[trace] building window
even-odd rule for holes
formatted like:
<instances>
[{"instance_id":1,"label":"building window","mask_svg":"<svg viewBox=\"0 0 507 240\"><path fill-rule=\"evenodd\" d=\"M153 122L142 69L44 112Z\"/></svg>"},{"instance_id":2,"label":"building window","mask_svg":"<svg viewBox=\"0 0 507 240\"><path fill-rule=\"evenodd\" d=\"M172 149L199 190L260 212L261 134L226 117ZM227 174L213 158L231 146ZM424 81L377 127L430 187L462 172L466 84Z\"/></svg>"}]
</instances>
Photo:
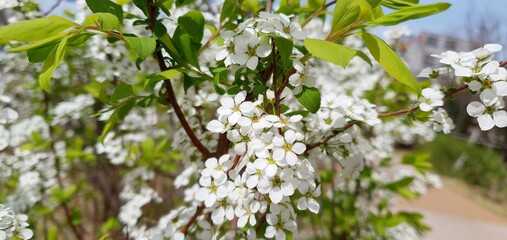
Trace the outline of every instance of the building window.
<instances>
[{"instance_id":1,"label":"building window","mask_svg":"<svg viewBox=\"0 0 507 240\"><path fill-rule=\"evenodd\" d=\"M451 40L447 40L445 43L445 47L446 49L455 51L456 49L457 44L456 41Z\"/></svg>"},{"instance_id":2,"label":"building window","mask_svg":"<svg viewBox=\"0 0 507 240\"><path fill-rule=\"evenodd\" d=\"M435 37L430 36L428 37L427 37L426 41L426 45L428 46L437 47L438 45L438 39Z\"/></svg>"}]
</instances>

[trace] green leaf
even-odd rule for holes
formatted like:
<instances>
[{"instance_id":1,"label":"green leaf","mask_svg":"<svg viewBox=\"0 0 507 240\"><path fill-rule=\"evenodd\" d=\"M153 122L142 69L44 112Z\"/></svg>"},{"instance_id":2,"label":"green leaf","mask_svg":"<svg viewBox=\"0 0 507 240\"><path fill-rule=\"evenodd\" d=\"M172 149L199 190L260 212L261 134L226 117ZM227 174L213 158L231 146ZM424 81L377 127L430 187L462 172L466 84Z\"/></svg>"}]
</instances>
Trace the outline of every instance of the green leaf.
<instances>
[{"instance_id":1,"label":"green leaf","mask_svg":"<svg viewBox=\"0 0 507 240\"><path fill-rule=\"evenodd\" d=\"M408 7L402 8L399 10L389 14L385 15L374 20L370 25L375 26L381 25L384 26L395 25L408 20L421 18L436 14L446 10L452 5L448 3L434 3L436 4L420 5L416 5Z\"/></svg>"},{"instance_id":2,"label":"green leaf","mask_svg":"<svg viewBox=\"0 0 507 240\"><path fill-rule=\"evenodd\" d=\"M27 51L28 58L29 62L33 63L37 63L45 61L53 50L56 48L56 44L52 44L54 45L50 45L38 48L31 49Z\"/></svg>"},{"instance_id":3,"label":"green leaf","mask_svg":"<svg viewBox=\"0 0 507 240\"><path fill-rule=\"evenodd\" d=\"M116 109L118 120L121 121L125 119L125 118L130 112L136 104L136 99L134 98L130 98L118 108Z\"/></svg>"},{"instance_id":4,"label":"green leaf","mask_svg":"<svg viewBox=\"0 0 507 240\"><path fill-rule=\"evenodd\" d=\"M17 52L28 51L26 50L42 47L44 47L48 45L55 45L55 43L60 42L64 37L68 35L68 33L60 33L41 40L33 43L21 46L8 49L8 52Z\"/></svg>"},{"instance_id":5,"label":"green leaf","mask_svg":"<svg viewBox=\"0 0 507 240\"><path fill-rule=\"evenodd\" d=\"M304 44L307 50L313 55L317 57L345 68L349 63L352 58L358 54L358 51L345 46L323 40L317 39L305 38Z\"/></svg>"},{"instance_id":6,"label":"green leaf","mask_svg":"<svg viewBox=\"0 0 507 240\"><path fill-rule=\"evenodd\" d=\"M39 85L40 85L42 89L49 92L50 88L50 80L53 74L53 73L62 61L65 55L66 51L66 45L68 38L69 37L66 37L62 39L62 40L55 49L53 49L48 57L45 62L41 72L39 76Z\"/></svg>"},{"instance_id":7,"label":"green leaf","mask_svg":"<svg viewBox=\"0 0 507 240\"><path fill-rule=\"evenodd\" d=\"M83 24L85 26L95 25L100 27L100 29L107 30L116 30L121 32L122 26L117 16L114 15L110 13L100 12L99 13L95 13L91 15L86 18Z\"/></svg>"},{"instance_id":8,"label":"green leaf","mask_svg":"<svg viewBox=\"0 0 507 240\"><path fill-rule=\"evenodd\" d=\"M315 113L319 110L321 102L321 95L318 89L313 87L309 87L303 86L302 92L300 94L296 95L296 97L299 103L304 106L307 110L313 113Z\"/></svg>"},{"instance_id":9,"label":"green leaf","mask_svg":"<svg viewBox=\"0 0 507 240\"><path fill-rule=\"evenodd\" d=\"M171 69L159 73L147 76L147 78L145 82L144 87L147 91L147 89L152 89L153 86L154 88L155 83L160 81L174 78L179 76L182 74L180 70L176 69Z\"/></svg>"},{"instance_id":10,"label":"green leaf","mask_svg":"<svg viewBox=\"0 0 507 240\"><path fill-rule=\"evenodd\" d=\"M143 60L152 55L155 50L156 46L156 39L152 38L138 37L124 37L125 40L128 44L131 50L135 52L140 59Z\"/></svg>"},{"instance_id":11,"label":"green leaf","mask_svg":"<svg viewBox=\"0 0 507 240\"><path fill-rule=\"evenodd\" d=\"M353 23L358 20L361 14L361 8L356 0L338 0L334 9L333 16L331 31L332 33L337 32L347 27Z\"/></svg>"},{"instance_id":12,"label":"green leaf","mask_svg":"<svg viewBox=\"0 0 507 240\"><path fill-rule=\"evenodd\" d=\"M149 16L148 11L148 1L144 0L133 0L134 4L148 17Z\"/></svg>"},{"instance_id":13,"label":"green leaf","mask_svg":"<svg viewBox=\"0 0 507 240\"><path fill-rule=\"evenodd\" d=\"M113 93L111 98L111 102L113 103L119 100L135 95L134 93L133 86L125 83L124 82L120 82L118 86L115 89Z\"/></svg>"},{"instance_id":14,"label":"green leaf","mask_svg":"<svg viewBox=\"0 0 507 240\"><path fill-rule=\"evenodd\" d=\"M293 43L291 40L284 38L280 37L276 37L275 44L278 51L280 55L281 63L284 69L288 69L292 67L292 62L290 58L292 54L293 47Z\"/></svg>"},{"instance_id":15,"label":"green leaf","mask_svg":"<svg viewBox=\"0 0 507 240\"><path fill-rule=\"evenodd\" d=\"M228 18L232 18L236 12L236 7L238 3L238 1L236 0L225 0L223 4L223 5L220 17L220 22L222 22L226 19Z\"/></svg>"},{"instance_id":16,"label":"green leaf","mask_svg":"<svg viewBox=\"0 0 507 240\"><path fill-rule=\"evenodd\" d=\"M186 14L178 18L178 23L185 31L187 33L191 36L192 40L196 43L200 43L203 37L204 25L205 22L202 13L198 11L191 11Z\"/></svg>"},{"instance_id":17,"label":"green leaf","mask_svg":"<svg viewBox=\"0 0 507 240\"><path fill-rule=\"evenodd\" d=\"M186 61L194 66L198 68L200 68L198 58L198 51L200 48L200 43L197 43L193 41L193 37L189 34L184 31L181 27L178 27L175 31L173 38L174 42L174 43L177 48L182 54Z\"/></svg>"},{"instance_id":18,"label":"green leaf","mask_svg":"<svg viewBox=\"0 0 507 240\"><path fill-rule=\"evenodd\" d=\"M390 8L395 9L400 9L409 6L413 6L418 4L419 2L419 0L382 0L381 3L383 5Z\"/></svg>"},{"instance_id":19,"label":"green leaf","mask_svg":"<svg viewBox=\"0 0 507 240\"><path fill-rule=\"evenodd\" d=\"M123 22L123 10L121 6L109 0L86 0L86 2L88 6L93 13L98 13L102 12L103 13L108 13L112 14L116 16L120 22Z\"/></svg>"},{"instance_id":20,"label":"green leaf","mask_svg":"<svg viewBox=\"0 0 507 240\"><path fill-rule=\"evenodd\" d=\"M102 144L104 140L106 136L107 138L108 133L112 130L116 123L118 119L117 111L115 110L110 117L106 123L103 130L101 135L100 138L100 142L102 142Z\"/></svg>"},{"instance_id":21,"label":"green leaf","mask_svg":"<svg viewBox=\"0 0 507 240\"><path fill-rule=\"evenodd\" d=\"M359 33L373 57L379 62L389 75L406 85L415 90L419 94L421 90L421 87L400 57L390 48L390 46L381 39L371 34L367 33Z\"/></svg>"},{"instance_id":22,"label":"green leaf","mask_svg":"<svg viewBox=\"0 0 507 240\"><path fill-rule=\"evenodd\" d=\"M65 30L78 25L70 20L59 16L50 16L50 17L27 20L0 27L0 41L12 41L10 40L26 42L37 41L49 38L59 34Z\"/></svg>"}]
</instances>

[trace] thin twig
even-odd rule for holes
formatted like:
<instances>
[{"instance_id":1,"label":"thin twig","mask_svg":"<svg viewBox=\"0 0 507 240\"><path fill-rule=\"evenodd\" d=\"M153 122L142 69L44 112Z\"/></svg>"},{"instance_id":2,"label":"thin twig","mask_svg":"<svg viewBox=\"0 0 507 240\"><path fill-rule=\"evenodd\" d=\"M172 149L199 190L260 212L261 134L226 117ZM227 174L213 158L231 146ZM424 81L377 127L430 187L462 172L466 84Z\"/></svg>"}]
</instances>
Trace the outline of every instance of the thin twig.
<instances>
[{"instance_id":1,"label":"thin twig","mask_svg":"<svg viewBox=\"0 0 507 240\"><path fill-rule=\"evenodd\" d=\"M168 79L164 80L167 97L167 101L171 104L177 117L185 131L188 136L195 147L202 153L205 158L212 156L212 154L202 143L198 138L190 126L184 114L181 109L175 94L171 81ZM149 12L150 28L154 32L155 29L157 9L154 5L150 4ZM169 69L166 65L161 51L156 51L156 58L158 62L159 67L161 71L165 71Z\"/></svg>"},{"instance_id":2,"label":"thin twig","mask_svg":"<svg viewBox=\"0 0 507 240\"><path fill-rule=\"evenodd\" d=\"M44 18L45 17L52 13L63 1L64 0L58 0L49 10L44 13L43 14Z\"/></svg>"}]
</instances>

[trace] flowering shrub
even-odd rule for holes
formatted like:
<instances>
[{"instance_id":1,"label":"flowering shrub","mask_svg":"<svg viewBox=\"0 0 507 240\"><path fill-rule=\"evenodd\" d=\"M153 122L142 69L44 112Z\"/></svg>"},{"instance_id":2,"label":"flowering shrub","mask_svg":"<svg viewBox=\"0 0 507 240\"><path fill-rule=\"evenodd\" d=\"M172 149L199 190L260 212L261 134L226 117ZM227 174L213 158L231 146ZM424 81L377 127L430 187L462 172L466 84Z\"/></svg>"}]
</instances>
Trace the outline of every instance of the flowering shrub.
<instances>
[{"instance_id":1,"label":"flowering shrub","mask_svg":"<svg viewBox=\"0 0 507 240\"><path fill-rule=\"evenodd\" d=\"M442 107L445 99L468 88L473 93L480 93L481 102L471 102L466 111L477 119L482 130L507 126L507 113L503 109L507 75L502 63L492 60L493 54L502 48L492 43L468 53L447 52L436 56L448 68L423 70L418 76L435 79L442 73L454 73L455 85L445 88L429 81L418 82L389 44L367 31L374 26L387 26L445 11L450 5L446 3L419 5L418 1L370 0L311 1L303 5L298 2L281 1L274 11L273 1L231 0L210 3L198 0L159 1L145 0L77 0L79 11L72 16L73 20L58 16L43 16L36 3L25 0L11 3L5 8L12 8L11 25L0 27L0 40L12 54L4 55L0 96L0 152L0 184L4 186L0 200L17 212L25 212L34 218L35 233L47 233L48 240L63 236L80 240L88 237L150 239L270 238L283 239L299 234L312 238L319 236L335 239L416 238L428 230L419 214L389 210L397 197L415 198L425 193L428 187L440 185L437 177L428 172L431 167L425 154L405 156L399 164L393 156L396 142L408 144L431 140L435 132L449 133L455 126ZM19 224L0 228L0 237L32 238L32 232L26 229L26 217L18 217ZM407 32L393 29L387 38L393 45ZM313 232L305 223L326 226L328 231ZM382 6L394 9L390 14L383 14ZM45 220L65 228L48 227ZM327 11L333 4L334 9L328 18ZM26 52L28 62L18 56Z\"/></svg>"}]
</instances>

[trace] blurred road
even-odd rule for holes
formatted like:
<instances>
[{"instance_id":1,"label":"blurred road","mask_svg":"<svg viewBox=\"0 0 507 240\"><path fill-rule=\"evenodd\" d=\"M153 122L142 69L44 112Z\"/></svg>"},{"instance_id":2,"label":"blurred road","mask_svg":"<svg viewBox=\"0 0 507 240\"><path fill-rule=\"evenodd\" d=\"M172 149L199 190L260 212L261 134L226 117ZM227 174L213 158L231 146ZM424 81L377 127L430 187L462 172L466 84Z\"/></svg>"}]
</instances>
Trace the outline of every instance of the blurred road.
<instances>
[{"instance_id":1,"label":"blurred road","mask_svg":"<svg viewBox=\"0 0 507 240\"><path fill-rule=\"evenodd\" d=\"M432 231L425 238L431 240L507 240L507 219L482 206L477 201L473 201L462 192L455 191L455 184L451 184L444 179L442 189L432 189L420 199L413 201L401 201L395 209L402 210L417 211L424 214L425 218L424 222L432 227Z\"/></svg>"}]
</instances>

